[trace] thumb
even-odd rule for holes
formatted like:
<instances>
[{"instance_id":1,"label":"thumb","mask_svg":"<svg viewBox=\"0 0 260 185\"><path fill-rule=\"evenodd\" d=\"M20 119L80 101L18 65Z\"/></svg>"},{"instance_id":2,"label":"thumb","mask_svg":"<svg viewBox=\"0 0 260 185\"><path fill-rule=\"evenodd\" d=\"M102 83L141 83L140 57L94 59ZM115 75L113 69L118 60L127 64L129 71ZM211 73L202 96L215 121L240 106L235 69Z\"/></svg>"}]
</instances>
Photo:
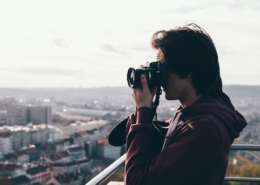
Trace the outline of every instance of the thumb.
<instances>
[{"instance_id":1,"label":"thumb","mask_svg":"<svg viewBox=\"0 0 260 185\"><path fill-rule=\"evenodd\" d=\"M149 89L148 88L147 79L145 75L141 75L141 79L142 89L144 91L148 91Z\"/></svg>"}]
</instances>

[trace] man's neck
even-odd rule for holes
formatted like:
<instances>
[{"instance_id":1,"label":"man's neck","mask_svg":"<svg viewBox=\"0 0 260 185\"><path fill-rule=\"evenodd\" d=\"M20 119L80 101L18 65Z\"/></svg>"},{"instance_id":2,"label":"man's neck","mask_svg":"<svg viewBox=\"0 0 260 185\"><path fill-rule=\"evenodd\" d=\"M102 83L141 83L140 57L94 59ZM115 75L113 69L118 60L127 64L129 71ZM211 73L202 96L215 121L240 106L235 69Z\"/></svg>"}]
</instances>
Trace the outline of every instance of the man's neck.
<instances>
[{"instance_id":1,"label":"man's neck","mask_svg":"<svg viewBox=\"0 0 260 185\"><path fill-rule=\"evenodd\" d=\"M183 98L179 100L181 104L182 108L185 108L191 105L201 97L201 94L198 95L194 92L189 92L191 93L187 93Z\"/></svg>"}]
</instances>

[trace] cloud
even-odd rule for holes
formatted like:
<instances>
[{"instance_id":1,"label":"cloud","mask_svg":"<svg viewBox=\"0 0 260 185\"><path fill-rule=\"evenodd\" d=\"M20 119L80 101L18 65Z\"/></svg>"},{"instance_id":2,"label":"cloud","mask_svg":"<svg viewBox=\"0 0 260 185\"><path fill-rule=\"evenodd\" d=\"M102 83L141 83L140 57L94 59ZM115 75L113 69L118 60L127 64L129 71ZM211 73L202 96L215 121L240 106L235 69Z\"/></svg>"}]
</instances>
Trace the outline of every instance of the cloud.
<instances>
[{"instance_id":1,"label":"cloud","mask_svg":"<svg viewBox=\"0 0 260 185\"><path fill-rule=\"evenodd\" d=\"M90 57L82 56L70 55L66 56L62 55L31 55L33 56L28 55L27 56L23 56L23 59L28 60L26 59L33 60L44 60L56 62L65 62L63 61L70 62L86 62L91 60L91 58Z\"/></svg>"},{"instance_id":2,"label":"cloud","mask_svg":"<svg viewBox=\"0 0 260 185\"><path fill-rule=\"evenodd\" d=\"M54 34L65 34L65 32L64 31L56 30L48 30L47 32Z\"/></svg>"},{"instance_id":3,"label":"cloud","mask_svg":"<svg viewBox=\"0 0 260 185\"><path fill-rule=\"evenodd\" d=\"M255 10L259 11L260 10L260 6L259 1L255 0L242 1L240 0L236 0L232 1L228 1L224 4L227 6L234 9L248 9Z\"/></svg>"},{"instance_id":4,"label":"cloud","mask_svg":"<svg viewBox=\"0 0 260 185\"><path fill-rule=\"evenodd\" d=\"M80 70L69 70L57 68L28 68L22 69L18 68L1 68L1 70L14 72L18 72L22 73L38 75L45 75L62 76L78 76L82 75L82 71Z\"/></svg>"},{"instance_id":5,"label":"cloud","mask_svg":"<svg viewBox=\"0 0 260 185\"><path fill-rule=\"evenodd\" d=\"M200 10L196 7L188 6L184 6L182 7L181 7L175 10L176 12L184 14L187 14Z\"/></svg>"},{"instance_id":6,"label":"cloud","mask_svg":"<svg viewBox=\"0 0 260 185\"><path fill-rule=\"evenodd\" d=\"M71 41L67 41L61 38L55 38L52 42L52 46L62 47L69 48L70 46L68 45L72 42Z\"/></svg>"},{"instance_id":7,"label":"cloud","mask_svg":"<svg viewBox=\"0 0 260 185\"><path fill-rule=\"evenodd\" d=\"M110 52L118 52L112 45L108 44L101 44L100 47L102 50Z\"/></svg>"},{"instance_id":8,"label":"cloud","mask_svg":"<svg viewBox=\"0 0 260 185\"><path fill-rule=\"evenodd\" d=\"M122 55L126 55L127 53L126 52L122 50L118 50L113 47L112 45L108 44L102 44L98 47L102 48L100 49L106 52L113 53L121 54Z\"/></svg>"}]
</instances>

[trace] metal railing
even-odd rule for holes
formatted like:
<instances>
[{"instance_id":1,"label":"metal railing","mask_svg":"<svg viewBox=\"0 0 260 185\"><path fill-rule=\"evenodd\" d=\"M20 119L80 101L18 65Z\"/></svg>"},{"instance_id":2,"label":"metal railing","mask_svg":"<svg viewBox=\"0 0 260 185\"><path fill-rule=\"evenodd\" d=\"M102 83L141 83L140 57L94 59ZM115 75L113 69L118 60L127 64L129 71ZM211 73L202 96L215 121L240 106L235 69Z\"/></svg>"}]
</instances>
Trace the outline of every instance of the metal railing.
<instances>
[{"instance_id":1,"label":"metal railing","mask_svg":"<svg viewBox=\"0 0 260 185\"><path fill-rule=\"evenodd\" d=\"M125 161L126 154L123 155L113 163L101 172L90 181L85 185L93 185L100 184L102 182L108 177L122 165Z\"/></svg>"},{"instance_id":2,"label":"metal railing","mask_svg":"<svg viewBox=\"0 0 260 185\"><path fill-rule=\"evenodd\" d=\"M126 154L124 154L118 159L104 170L96 176L90 181L85 185L97 185L101 183L107 178L122 165L125 161ZM260 151L260 145L237 144L233 144L231 147L231 150L241 150L256 151ZM260 176L259 178L245 177L225 177L225 181L229 181L246 182L260 182Z\"/></svg>"}]
</instances>

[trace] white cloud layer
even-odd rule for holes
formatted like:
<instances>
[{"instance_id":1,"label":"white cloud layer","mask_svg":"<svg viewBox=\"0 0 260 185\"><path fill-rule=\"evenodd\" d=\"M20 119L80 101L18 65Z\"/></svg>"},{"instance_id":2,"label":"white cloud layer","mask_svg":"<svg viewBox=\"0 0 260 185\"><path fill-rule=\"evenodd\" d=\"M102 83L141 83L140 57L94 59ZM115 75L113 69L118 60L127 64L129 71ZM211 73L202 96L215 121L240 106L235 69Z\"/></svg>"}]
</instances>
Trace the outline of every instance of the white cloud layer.
<instances>
[{"instance_id":1,"label":"white cloud layer","mask_svg":"<svg viewBox=\"0 0 260 185\"><path fill-rule=\"evenodd\" d=\"M170 0L152 1L127 1L113 0L107 1L103 0L91 1L59 1L55 0L49 1L10 1L0 1L0 87L75 87L126 86L126 72L129 67L137 67L141 64L155 59L155 52L150 46L151 35L157 30L168 29L194 22L204 28L212 37L216 45L219 55L222 76L224 84L237 84L260 85L260 42L260 4L259 0L243 1L209 1L205 0L187 1L174 1Z\"/></svg>"}]
</instances>

